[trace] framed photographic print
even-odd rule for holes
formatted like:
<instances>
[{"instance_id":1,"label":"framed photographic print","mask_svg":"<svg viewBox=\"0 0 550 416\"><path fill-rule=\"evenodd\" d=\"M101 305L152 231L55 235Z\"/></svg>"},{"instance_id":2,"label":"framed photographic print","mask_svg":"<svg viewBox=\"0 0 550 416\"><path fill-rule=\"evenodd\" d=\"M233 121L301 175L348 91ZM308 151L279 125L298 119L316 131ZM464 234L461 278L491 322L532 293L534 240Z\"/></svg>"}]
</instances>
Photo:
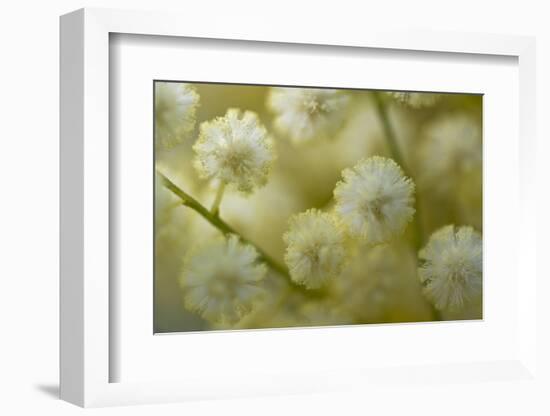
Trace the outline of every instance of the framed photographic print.
<instances>
[{"instance_id":1,"label":"framed photographic print","mask_svg":"<svg viewBox=\"0 0 550 416\"><path fill-rule=\"evenodd\" d=\"M534 373L536 272L530 258L535 239L524 225L534 220L526 215L532 162L534 87L534 40L509 36L366 32L359 38L343 32L327 39L322 30L312 30L305 39L300 31L252 27L246 37L232 32L229 26L180 25L177 15L86 9L61 17L61 209L61 397L80 406L95 406L354 389L390 383L423 383L433 379L471 382L530 379ZM501 239L502 226L512 238Z\"/></svg>"}]
</instances>

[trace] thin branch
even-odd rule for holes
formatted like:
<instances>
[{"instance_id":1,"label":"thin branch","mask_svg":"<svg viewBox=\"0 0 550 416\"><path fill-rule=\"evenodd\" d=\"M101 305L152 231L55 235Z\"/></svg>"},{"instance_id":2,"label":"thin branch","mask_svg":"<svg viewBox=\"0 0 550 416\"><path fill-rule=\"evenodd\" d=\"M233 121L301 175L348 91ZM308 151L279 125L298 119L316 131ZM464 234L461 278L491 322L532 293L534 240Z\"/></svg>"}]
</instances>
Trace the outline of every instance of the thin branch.
<instances>
[{"instance_id":1,"label":"thin branch","mask_svg":"<svg viewBox=\"0 0 550 416\"><path fill-rule=\"evenodd\" d=\"M226 185L224 182L220 182L219 186L218 187L214 201L210 210L211 213L216 216L219 216L220 205L222 200Z\"/></svg>"},{"instance_id":2,"label":"thin branch","mask_svg":"<svg viewBox=\"0 0 550 416\"><path fill-rule=\"evenodd\" d=\"M232 234L237 235L243 243L253 246L259 254L260 258L274 270L286 277L291 284L297 289L305 292L305 288L297 285L292 281L286 268L280 264L255 244L240 234L224 221L220 217L217 213L212 213L193 197L185 192L159 171L157 171L165 187L179 197L184 205L194 210L211 224L225 235Z\"/></svg>"},{"instance_id":3,"label":"thin branch","mask_svg":"<svg viewBox=\"0 0 550 416\"><path fill-rule=\"evenodd\" d=\"M393 159L399 164L408 177L412 177L411 173L400 151L395 132L394 131L390 122L386 106L380 92L374 91L373 95L377 110L384 132L387 144ZM421 217L421 209L417 191L415 201L415 209L416 213L413 220L414 231L414 246L417 251L424 245L424 235Z\"/></svg>"},{"instance_id":4,"label":"thin branch","mask_svg":"<svg viewBox=\"0 0 550 416\"><path fill-rule=\"evenodd\" d=\"M400 151L397 141L395 133L390 122L386 106L380 92L374 91L373 95L376 107L384 132L387 144L393 159L399 164L408 177L412 177L410 172ZM424 245L424 235L423 228L421 220L420 202L417 191L415 201L415 215L413 219L414 233L414 245L416 252ZM430 303L432 314L435 321L441 321L442 319L441 313Z\"/></svg>"},{"instance_id":5,"label":"thin branch","mask_svg":"<svg viewBox=\"0 0 550 416\"><path fill-rule=\"evenodd\" d=\"M391 154L393 158L401 167L408 175L408 171L409 172L401 153L397 141L395 133L390 123L386 107L382 97L380 93L374 90L373 95L379 117L381 121L387 143Z\"/></svg>"}]
</instances>

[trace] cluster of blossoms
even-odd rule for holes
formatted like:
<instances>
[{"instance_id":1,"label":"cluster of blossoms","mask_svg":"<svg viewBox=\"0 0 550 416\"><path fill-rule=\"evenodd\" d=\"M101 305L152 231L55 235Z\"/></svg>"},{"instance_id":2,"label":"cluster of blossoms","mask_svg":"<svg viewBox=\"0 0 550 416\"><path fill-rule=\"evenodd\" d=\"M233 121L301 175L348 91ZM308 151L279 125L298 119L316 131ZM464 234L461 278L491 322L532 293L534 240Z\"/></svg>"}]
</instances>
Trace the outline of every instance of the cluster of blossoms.
<instances>
[{"instance_id":1,"label":"cluster of blossoms","mask_svg":"<svg viewBox=\"0 0 550 416\"><path fill-rule=\"evenodd\" d=\"M187 84L167 82L157 82L155 85L155 143L157 148L162 149L168 149L180 143L187 138L194 129L195 125L196 110L199 103L199 96L193 87Z\"/></svg>"},{"instance_id":2,"label":"cluster of blossoms","mask_svg":"<svg viewBox=\"0 0 550 416\"><path fill-rule=\"evenodd\" d=\"M184 296L184 302L187 309L198 313L207 320L224 324L234 324L251 311L255 304L264 294L261 283L265 277L267 270L266 266L259 262L257 251L250 245L241 243L236 235L232 235L227 238L223 237L210 241L189 251L185 259L180 281Z\"/></svg>"},{"instance_id":3,"label":"cluster of blossoms","mask_svg":"<svg viewBox=\"0 0 550 416\"><path fill-rule=\"evenodd\" d=\"M180 281L186 308L199 314L208 321L231 326L250 312L264 293L262 283L267 271L266 265L261 262L257 250L234 235L210 240L189 250L184 260ZM198 138L193 147L195 154L194 165L201 177L217 181L221 190L227 185L244 194L250 194L256 189L266 184L269 171L275 158L272 140L254 112L229 109L225 115L201 124ZM155 86L155 141L157 149L168 149L184 141L194 131L196 110L199 102L199 97L194 88L186 84L158 82ZM156 207L158 214L166 212L165 207L175 197L159 190Z\"/></svg>"},{"instance_id":4,"label":"cluster of blossoms","mask_svg":"<svg viewBox=\"0 0 550 416\"><path fill-rule=\"evenodd\" d=\"M351 169L344 170L342 181L337 184L333 194L336 204L334 213L323 213L317 210L309 210L290 219L288 232L283 236L287 247L285 260L293 280L309 288L319 288L333 278L339 276L345 265L345 261L348 256L345 241L347 236L368 244L377 244L386 242L403 232L406 226L412 219L414 212L414 185L410 179L406 178L401 168L391 159L376 156L361 161Z\"/></svg>"},{"instance_id":5,"label":"cluster of blossoms","mask_svg":"<svg viewBox=\"0 0 550 416\"><path fill-rule=\"evenodd\" d=\"M272 88L268 98L268 106L275 115L274 126L282 134L288 136L292 143L299 144L310 142L315 139L332 139L344 122L347 114L350 101L350 97L341 91L328 89L280 88Z\"/></svg>"},{"instance_id":6,"label":"cluster of blossoms","mask_svg":"<svg viewBox=\"0 0 550 416\"><path fill-rule=\"evenodd\" d=\"M285 258L291 277L296 283L304 285L309 289L317 289L331 279L339 275L344 267L347 254L345 244L345 236L340 225L334 216L315 209L310 209L291 218L289 222L289 230L283 237L287 247Z\"/></svg>"},{"instance_id":7,"label":"cluster of blossoms","mask_svg":"<svg viewBox=\"0 0 550 416\"><path fill-rule=\"evenodd\" d=\"M414 194L415 186L411 179L406 177L400 167L391 159L375 156L368 159L361 161L351 169L343 170L343 180L337 184L334 193L337 212L346 226L350 234L368 243L374 244L386 242L402 232L413 217L415 211L414 206Z\"/></svg>"},{"instance_id":8,"label":"cluster of blossoms","mask_svg":"<svg viewBox=\"0 0 550 416\"><path fill-rule=\"evenodd\" d=\"M481 132L478 124L471 117L461 114L451 114L439 118L427 125L423 132L423 141L419 151L421 162L430 166L421 179L431 187L435 185L438 189L451 186L455 183L453 179L481 167L482 157L480 150L481 142ZM438 180L443 176L450 180L444 181Z\"/></svg>"},{"instance_id":9,"label":"cluster of blossoms","mask_svg":"<svg viewBox=\"0 0 550 416\"><path fill-rule=\"evenodd\" d=\"M342 177L333 190L333 205L329 212L313 209L291 216L283 240L286 249L284 259L291 283L309 290L323 289L335 283L345 275L352 252L351 247L370 250L390 242L402 234L415 215L415 184L395 161L387 157L371 156L342 171ZM220 325L234 325L250 314L264 297L267 268L273 265L265 254L239 236L228 233L226 228L222 237L212 239L189 250L184 260L180 280L185 307L213 323ZM192 147L194 154L194 166L201 177L218 185L218 194L209 216L209 222L221 221L218 209L225 186L247 196L266 184L276 157L273 140L255 112L231 108L225 114L200 124L198 138ZM458 310L481 295L481 235L472 228L448 226L435 232L418 255L422 262L418 272L425 296L440 310ZM295 144L301 144L324 138L333 138L346 121L351 97L343 91L324 89L270 88L267 105L274 115L274 129ZM157 83L156 92L155 132L157 147L168 148L179 143L193 131L199 97L193 88L185 84ZM428 131L424 146L432 146L429 154L437 154L438 145L454 148L441 154L454 160L435 160L430 164L437 175L445 175L449 165L456 169L468 170L471 163L477 163L475 152L480 142L469 119L459 118L451 122L444 120ZM374 304L385 302L392 290L394 270L375 270L380 277L372 280L363 292L354 293L363 299L368 291L369 301ZM437 94L401 93L389 93L399 101L415 108L433 105L438 99ZM331 322L334 316L326 316L322 304L311 304L300 313L317 321ZM370 251L371 263L385 265L385 251ZM344 322L350 315L347 309L330 306ZM345 283L334 285L351 299L354 295Z\"/></svg>"},{"instance_id":10,"label":"cluster of blossoms","mask_svg":"<svg viewBox=\"0 0 550 416\"><path fill-rule=\"evenodd\" d=\"M476 300L481 296L482 286L482 239L480 234L471 227L465 226L457 228L452 225L448 225L433 233L427 244L419 253L420 259L424 262L418 269L420 279L424 286L424 291L426 295L434 304L437 309L442 310L456 311L462 308L467 304Z\"/></svg>"}]
</instances>

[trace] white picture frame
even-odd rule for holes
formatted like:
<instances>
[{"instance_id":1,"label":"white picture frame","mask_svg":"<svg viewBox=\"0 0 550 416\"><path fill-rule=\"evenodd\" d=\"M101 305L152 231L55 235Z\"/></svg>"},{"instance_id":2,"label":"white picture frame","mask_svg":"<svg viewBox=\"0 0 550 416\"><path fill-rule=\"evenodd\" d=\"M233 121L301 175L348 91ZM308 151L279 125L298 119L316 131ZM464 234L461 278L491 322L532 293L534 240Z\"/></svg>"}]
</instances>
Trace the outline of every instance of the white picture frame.
<instances>
[{"instance_id":1,"label":"white picture frame","mask_svg":"<svg viewBox=\"0 0 550 416\"><path fill-rule=\"evenodd\" d=\"M230 23L221 18L206 26L200 19L184 19L176 14L97 9L82 9L61 17L61 350L61 398L82 407L179 401L201 398L236 397L270 394L314 392L337 389L351 385L357 386L418 380L432 380L436 377L474 382L494 377L515 380L536 379L536 288L534 216L527 214L535 211L532 184L534 170L535 114L535 43L533 38L499 35L453 33L387 32L365 30L360 36L351 31L328 35L323 29L314 27L307 31L251 22L248 28L240 24L238 30ZM517 352L499 360L456 364L451 362L425 366L419 363L415 369L386 367L376 369L370 366L367 371L331 368L331 377L321 380L312 373L295 374L283 367L279 376L249 381L237 379L232 374L220 374L215 382L207 377L177 381L111 382L110 365L119 358L110 348L110 310L112 299L109 295L110 288L109 233L110 224L109 205L109 173L112 168L109 152L109 35L114 33L278 43L283 44L328 45L333 47L375 48L389 50L429 51L443 53L482 55L503 55L517 58L519 70L519 177L515 178L519 184L518 241L515 247L518 270L522 269L522 280L517 292Z\"/></svg>"}]
</instances>

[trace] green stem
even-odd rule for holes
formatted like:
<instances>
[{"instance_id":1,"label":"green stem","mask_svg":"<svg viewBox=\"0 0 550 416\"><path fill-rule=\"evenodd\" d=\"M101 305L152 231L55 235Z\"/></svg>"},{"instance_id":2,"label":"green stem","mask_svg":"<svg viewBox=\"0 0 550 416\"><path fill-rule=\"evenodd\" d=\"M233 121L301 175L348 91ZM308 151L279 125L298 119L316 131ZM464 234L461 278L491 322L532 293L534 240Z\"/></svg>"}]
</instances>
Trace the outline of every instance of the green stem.
<instances>
[{"instance_id":1,"label":"green stem","mask_svg":"<svg viewBox=\"0 0 550 416\"><path fill-rule=\"evenodd\" d=\"M218 216L221 202L222 200L226 185L225 182L221 182L217 190L214 202L213 203L210 211L213 215Z\"/></svg>"},{"instance_id":2,"label":"green stem","mask_svg":"<svg viewBox=\"0 0 550 416\"><path fill-rule=\"evenodd\" d=\"M382 96L380 92L374 91L373 94L376 109L382 125L387 144L393 159L399 164L408 177L412 177L410 172L400 151L398 143L388 115L387 109ZM421 219L420 201L417 192L415 200L415 215L413 219L414 235L414 245L416 253L424 244L424 234ZM430 303L433 319L436 321L441 321L442 319L440 312Z\"/></svg>"},{"instance_id":3,"label":"green stem","mask_svg":"<svg viewBox=\"0 0 550 416\"><path fill-rule=\"evenodd\" d=\"M409 172L402 156L397 142L395 133L390 123L386 107L382 97L380 93L374 90L373 95L379 117L381 121L387 143L391 154L393 158L401 167L407 174Z\"/></svg>"},{"instance_id":4,"label":"green stem","mask_svg":"<svg viewBox=\"0 0 550 416\"><path fill-rule=\"evenodd\" d=\"M382 124L387 144L393 159L399 164L407 176L412 177L411 173L400 151L397 141L395 133L390 122L386 106L380 92L373 91L373 95L378 115ZM413 220L414 234L414 246L417 251L424 245L424 234L421 219L421 209L418 194L416 194L415 203L415 209L416 213Z\"/></svg>"},{"instance_id":5,"label":"green stem","mask_svg":"<svg viewBox=\"0 0 550 416\"><path fill-rule=\"evenodd\" d=\"M261 259L274 270L286 277L291 284L297 289L304 291L307 290L301 286L296 285L291 279L289 274L286 268L278 263L270 256L260 248L249 240L244 237L219 217L219 215L212 213L199 202L176 185L158 170L157 173L163 181L164 186L180 198L183 204L197 212L212 225L219 230L225 235L234 234L244 243L255 247Z\"/></svg>"}]
</instances>

